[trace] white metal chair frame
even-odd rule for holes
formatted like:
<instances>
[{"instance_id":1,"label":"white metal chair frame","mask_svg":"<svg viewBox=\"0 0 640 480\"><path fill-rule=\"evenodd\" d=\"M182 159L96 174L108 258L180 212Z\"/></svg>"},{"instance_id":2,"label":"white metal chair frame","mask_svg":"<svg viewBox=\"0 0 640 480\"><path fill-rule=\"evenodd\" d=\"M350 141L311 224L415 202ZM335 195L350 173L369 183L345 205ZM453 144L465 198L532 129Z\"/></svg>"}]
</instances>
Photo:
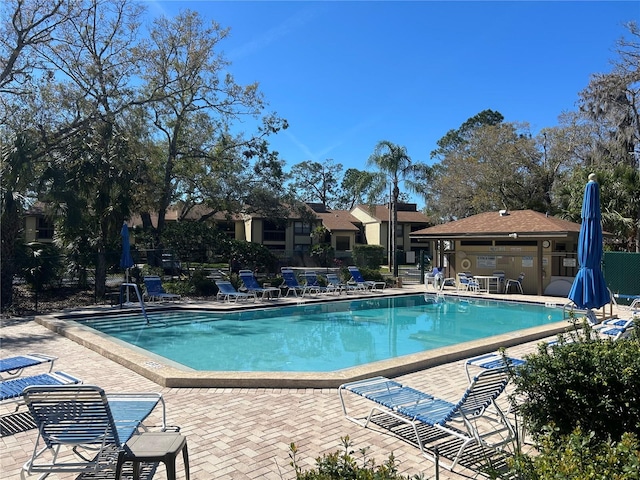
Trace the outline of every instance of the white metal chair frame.
<instances>
[{"instance_id":1,"label":"white metal chair frame","mask_svg":"<svg viewBox=\"0 0 640 480\"><path fill-rule=\"evenodd\" d=\"M509 279L506 281L505 288L505 293L509 293L509 292L511 285L515 285L517 287L521 294L523 294L522 281L524 280L525 274L521 272L517 279Z\"/></svg>"},{"instance_id":2,"label":"white metal chair frame","mask_svg":"<svg viewBox=\"0 0 640 480\"><path fill-rule=\"evenodd\" d=\"M340 399L345 417L351 421L366 428L376 412L389 416L411 428L415 437L415 443L425 458L435 462L435 455L427 450L419 433L419 424L426 424L463 441L450 464L439 462L445 468L452 471L460 460L466 448L473 443L494 448L499 448L516 438L515 430L495 401L505 389L509 379L509 372L505 368L488 369L474 377L459 401L455 404L437 398L384 377L380 377L343 384L338 389ZM376 403L364 421L348 414L343 395L347 391L362 396ZM481 432L476 421L481 417L496 426ZM500 434L500 441L489 443L488 438ZM456 422L460 427L451 424Z\"/></svg>"}]
</instances>

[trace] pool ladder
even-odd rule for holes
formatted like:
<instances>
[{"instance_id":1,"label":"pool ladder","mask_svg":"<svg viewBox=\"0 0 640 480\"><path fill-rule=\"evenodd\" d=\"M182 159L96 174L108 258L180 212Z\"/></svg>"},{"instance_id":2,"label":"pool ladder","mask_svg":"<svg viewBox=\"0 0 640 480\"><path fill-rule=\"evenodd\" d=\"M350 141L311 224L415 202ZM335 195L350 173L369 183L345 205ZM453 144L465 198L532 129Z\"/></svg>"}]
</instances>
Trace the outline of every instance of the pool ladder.
<instances>
[{"instance_id":1,"label":"pool ladder","mask_svg":"<svg viewBox=\"0 0 640 480\"><path fill-rule=\"evenodd\" d=\"M128 288L133 287L140 305L142 313L148 326L150 323L145 308L143 299L140 293L139 286L135 283L122 283L120 287L120 294L119 298L120 304L120 308L122 308L123 302L123 295L126 289L128 295Z\"/></svg>"}]
</instances>

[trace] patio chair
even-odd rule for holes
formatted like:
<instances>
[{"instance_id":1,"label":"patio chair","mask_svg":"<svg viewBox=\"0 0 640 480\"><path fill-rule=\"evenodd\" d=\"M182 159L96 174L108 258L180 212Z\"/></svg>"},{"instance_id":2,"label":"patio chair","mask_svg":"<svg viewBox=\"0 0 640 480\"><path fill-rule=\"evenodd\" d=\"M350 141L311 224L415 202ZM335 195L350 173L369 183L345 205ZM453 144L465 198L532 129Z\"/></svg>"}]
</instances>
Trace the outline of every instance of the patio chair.
<instances>
[{"instance_id":1,"label":"patio chair","mask_svg":"<svg viewBox=\"0 0 640 480\"><path fill-rule=\"evenodd\" d=\"M319 289L317 287L302 285L299 283L295 275L295 273L292 269L282 267L281 271L287 290L286 296L288 296L292 291L297 298L299 292L302 297L308 293L319 293Z\"/></svg>"},{"instance_id":2,"label":"patio chair","mask_svg":"<svg viewBox=\"0 0 640 480\"><path fill-rule=\"evenodd\" d=\"M497 448L512 441L516 436L515 430L495 401L504 391L509 379L509 372L503 368L486 369L473 379L457 403L451 403L384 377L380 377L343 384L338 388L344 414L346 418L366 428L370 422L391 429L398 424L408 426L404 430L405 434L416 438L413 440L427 460L435 461L435 455L427 450L425 443L429 439L424 426L434 428L434 440L441 440L443 434L455 437L461 443L450 464L439 463L449 470L453 470L460 460L467 447L475 443L487 447ZM344 399L344 392L350 392L361 396L375 403L365 420L348 415ZM385 421L383 417L390 417L396 421ZM446 455L454 452L447 450ZM496 440L490 441L493 436Z\"/></svg>"},{"instance_id":3,"label":"patio chair","mask_svg":"<svg viewBox=\"0 0 640 480\"><path fill-rule=\"evenodd\" d=\"M525 272L521 272L517 279L508 279L505 284L505 293L509 293L510 289L512 285L516 286L522 295L523 293L522 283L523 281L525 276Z\"/></svg>"},{"instance_id":4,"label":"patio chair","mask_svg":"<svg viewBox=\"0 0 640 480\"><path fill-rule=\"evenodd\" d=\"M54 363L57 357L47 355L38 353L26 354L0 359L0 381L21 376L25 368L27 368L38 365L49 364L48 372L52 371Z\"/></svg>"},{"instance_id":5,"label":"patio chair","mask_svg":"<svg viewBox=\"0 0 640 480\"><path fill-rule=\"evenodd\" d=\"M497 278L496 287L496 293L501 293L504 291L506 276L505 272L502 270L494 270L492 274L493 276Z\"/></svg>"},{"instance_id":6,"label":"patio chair","mask_svg":"<svg viewBox=\"0 0 640 480\"><path fill-rule=\"evenodd\" d=\"M470 367L476 367L482 369L509 368L516 368L526 364L525 360L515 357L504 356L499 352L492 352L494 353L485 354L467 359L465 362L465 369L467 376L467 378L470 382L472 378L472 372L470 371Z\"/></svg>"},{"instance_id":7,"label":"patio chair","mask_svg":"<svg viewBox=\"0 0 640 480\"><path fill-rule=\"evenodd\" d=\"M281 294L281 290L276 287L261 287L258 282L254 274L251 270L239 270L239 276L242 282L248 293L254 292L256 295L260 294L261 298L274 298L274 296L279 298Z\"/></svg>"},{"instance_id":8,"label":"patio chair","mask_svg":"<svg viewBox=\"0 0 640 480\"><path fill-rule=\"evenodd\" d=\"M0 404L11 403L16 403L16 410L24 403L23 392L27 387L34 386L47 385L52 386L69 385L83 383L80 379L61 371L49 372L41 374L29 376L24 376L8 379L0 382Z\"/></svg>"},{"instance_id":9,"label":"patio chair","mask_svg":"<svg viewBox=\"0 0 640 480\"><path fill-rule=\"evenodd\" d=\"M470 291L479 292L479 286L478 282L471 277L466 274L461 272L457 274L458 279L457 290Z\"/></svg>"},{"instance_id":10,"label":"patio chair","mask_svg":"<svg viewBox=\"0 0 640 480\"><path fill-rule=\"evenodd\" d=\"M635 327L634 319L609 319L593 327L592 330L601 338L608 338L612 340L616 340L630 336Z\"/></svg>"},{"instance_id":11,"label":"patio chair","mask_svg":"<svg viewBox=\"0 0 640 480\"><path fill-rule=\"evenodd\" d=\"M315 271L305 271L303 275L305 280L305 286L311 288L316 288L318 293L328 293L330 289L326 286L321 285L319 281L318 277Z\"/></svg>"},{"instance_id":12,"label":"patio chair","mask_svg":"<svg viewBox=\"0 0 640 480\"><path fill-rule=\"evenodd\" d=\"M123 449L125 444L142 427L145 420L158 405L162 404L162 430L166 430L165 403L160 393L132 393L106 394L100 387L89 385L72 385L70 386L35 386L26 388L24 392L25 401L38 428L38 436L31 458L22 466L21 479L33 473L43 473L41 479L51 473L84 472L90 469L97 471L109 468L114 468L114 464L105 460L105 455L115 453ZM69 447L77 457L71 457L58 455L62 447Z\"/></svg>"},{"instance_id":13,"label":"patio chair","mask_svg":"<svg viewBox=\"0 0 640 480\"><path fill-rule=\"evenodd\" d=\"M159 276L145 276L143 280L145 288L144 296L145 300L150 301L180 300L182 296L175 294L167 293L162 285L162 282Z\"/></svg>"},{"instance_id":14,"label":"patio chair","mask_svg":"<svg viewBox=\"0 0 640 480\"><path fill-rule=\"evenodd\" d=\"M334 291L339 293L340 295L343 290L347 294L355 291L359 288L355 285L342 282L341 281L336 273L327 273L326 275L327 283L328 281L327 287L329 291Z\"/></svg>"},{"instance_id":15,"label":"patio chair","mask_svg":"<svg viewBox=\"0 0 640 480\"><path fill-rule=\"evenodd\" d=\"M257 298L256 292L238 292L232 284L228 281L219 280L215 282L218 288L218 292L215 299L230 302L232 298L236 302L240 299L244 299L246 300L251 299L255 302Z\"/></svg>"},{"instance_id":16,"label":"patio chair","mask_svg":"<svg viewBox=\"0 0 640 480\"><path fill-rule=\"evenodd\" d=\"M386 283L382 281L369 281L365 280L357 266L348 266L349 271L355 284L361 288L373 291L373 290L384 289L386 285Z\"/></svg>"}]
</instances>

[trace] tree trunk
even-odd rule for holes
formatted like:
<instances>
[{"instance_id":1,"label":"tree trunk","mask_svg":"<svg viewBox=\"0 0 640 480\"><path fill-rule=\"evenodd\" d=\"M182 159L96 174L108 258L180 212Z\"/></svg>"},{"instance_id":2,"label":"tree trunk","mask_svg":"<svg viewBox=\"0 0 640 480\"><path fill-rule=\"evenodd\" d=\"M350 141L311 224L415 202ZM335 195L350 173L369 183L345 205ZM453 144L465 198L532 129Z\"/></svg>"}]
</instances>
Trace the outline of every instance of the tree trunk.
<instances>
[{"instance_id":1,"label":"tree trunk","mask_svg":"<svg viewBox=\"0 0 640 480\"><path fill-rule=\"evenodd\" d=\"M399 195L399 191L398 182L394 181L393 193L392 212L392 232L391 237L392 241L393 273L393 277L398 277L398 271L399 273L397 262L397 236L396 227L398 219L397 210L397 206Z\"/></svg>"},{"instance_id":2,"label":"tree trunk","mask_svg":"<svg viewBox=\"0 0 640 480\"><path fill-rule=\"evenodd\" d=\"M0 308L3 312L13 304L13 280L16 268L15 260L16 248L16 243L19 236L21 222L12 192L5 192L5 210L2 214L1 226L0 271Z\"/></svg>"}]
</instances>

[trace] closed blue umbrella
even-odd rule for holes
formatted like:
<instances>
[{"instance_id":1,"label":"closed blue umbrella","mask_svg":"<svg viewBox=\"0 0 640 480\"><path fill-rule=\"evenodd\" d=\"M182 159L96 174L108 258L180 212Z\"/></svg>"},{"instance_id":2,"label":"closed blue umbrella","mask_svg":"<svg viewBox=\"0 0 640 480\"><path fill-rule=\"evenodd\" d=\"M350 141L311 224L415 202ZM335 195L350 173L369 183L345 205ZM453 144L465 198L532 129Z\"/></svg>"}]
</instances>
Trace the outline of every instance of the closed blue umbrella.
<instances>
[{"instance_id":1,"label":"closed blue umbrella","mask_svg":"<svg viewBox=\"0 0 640 480\"><path fill-rule=\"evenodd\" d=\"M610 302L610 295L601 268L601 262L603 254L603 244L599 187L594 174L590 174L585 190L581 214L582 220L578 243L578 259L580 267L568 296L579 308L590 309L597 309Z\"/></svg>"},{"instance_id":2,"label":"closed blue umbrella","mask_svg":"<svg viewBox=\"0 0 640 480\"><path fill-rule=\"evenodd\" d=\"M128 283L128 269L134 265L134 262L130 252L130 246L128 225L124 222L121 230L122 242L122 252L120 262L120 266L126 270L127 276L126 280Z\"/></svg>"}]
</instances>

